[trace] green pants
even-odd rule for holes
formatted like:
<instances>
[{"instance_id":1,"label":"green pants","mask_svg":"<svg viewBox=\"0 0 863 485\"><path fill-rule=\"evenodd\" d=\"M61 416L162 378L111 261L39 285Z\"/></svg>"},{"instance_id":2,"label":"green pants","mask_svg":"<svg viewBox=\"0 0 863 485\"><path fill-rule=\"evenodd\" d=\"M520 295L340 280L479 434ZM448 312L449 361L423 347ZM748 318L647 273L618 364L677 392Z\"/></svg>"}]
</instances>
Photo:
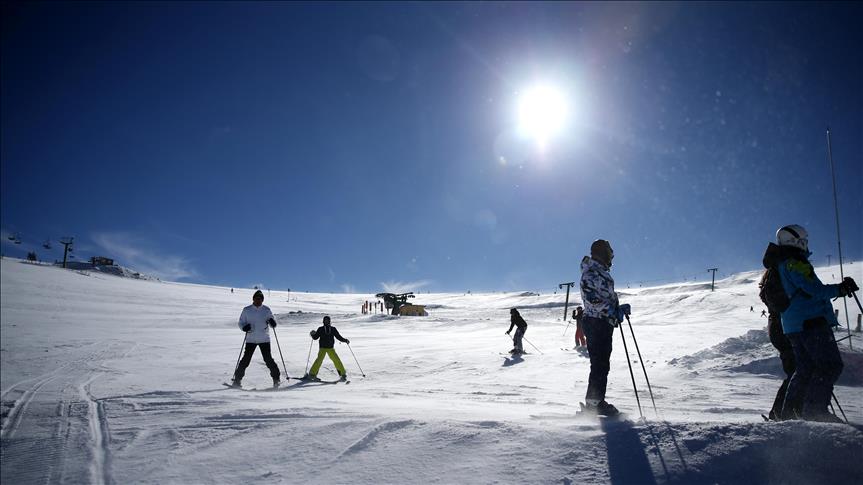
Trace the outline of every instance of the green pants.
<instances>
[{"instance_id":1,"label":"green pants","mask_svg":"<svg viewBox=\"0 0 863 485\"><path fill-rule=\"evenodd\" d=\"M317 357L308 373L312 376L316 376L323 361L325 355L328 355L333 362L340 376L346 375L345 369L340 359L333 348L320 348Z\"/></svg>"}]
</instances>

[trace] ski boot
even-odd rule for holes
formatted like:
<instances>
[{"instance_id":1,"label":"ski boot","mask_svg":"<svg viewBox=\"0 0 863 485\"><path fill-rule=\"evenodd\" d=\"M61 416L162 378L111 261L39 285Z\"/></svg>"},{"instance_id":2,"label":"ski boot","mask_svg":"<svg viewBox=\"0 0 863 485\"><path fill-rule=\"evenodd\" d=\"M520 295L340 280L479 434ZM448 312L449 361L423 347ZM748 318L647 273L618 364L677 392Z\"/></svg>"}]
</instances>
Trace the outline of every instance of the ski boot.
<instances>
[{"instance_id":1,"label":"ski boot","mask_svg":"<svg viewBox=\"0 0 863 485\"><path fill-rule=\"evenodd\" d=\"M273 381L273 388L276 389L280 387L281 383L280 379L278 378L274 378Z\"/></svg>"},{"instance_id":2,"label":"ski boot","mask_svg":"<svg viewBox=\"0 0 863 485\"><path fill-rule=\"evenodd\" d=\"M320 377L319 379L316 375L306 374L303 378L303 380L312 381L316 381L314 382L320 381Z\"/></svg>"},{"instance_id":3,"label":"ski boot","mask_svg":"<svg viewBox=\"0 0 863 485\"><path fill-rule=\"evenodd\" d=\"M347 381L347 375L345 374L340 374L340 381L345 382Z\"/></svg>"},{"instance_id":4,"label":"ski boot","mask_svg":"<svg viewBox=\"0 0 863 485\"><path fill-rule=\"evenodd\" d=\"M231 387L234 388L242 388L242 380L240 379L236 379L236 378L231 380Z\"/></svg>"},{"instance_id":5,"label":"ski boot","mask_svg":"<svg viewBox=\"0 0 863 485\"><path fill-rule=\"evenodd\" d=\"M596 406L598 416L599 415L603 415L608 417L612 417L616 416L620 414L619 410L614 406L604 400Z\"/></svg>"},{"instance_id":6,"label":"ski boot","mask_svg":"<svg viewBox=\"0 0 863 485\"><path fill-rule=\"evenodd\" d=\"M617 417L620 413L618 409L609 403L604 400L596 404L589 402L582 405L582 411L593 413L599 416L612 417Z\"/></svg>"}]
</instances>

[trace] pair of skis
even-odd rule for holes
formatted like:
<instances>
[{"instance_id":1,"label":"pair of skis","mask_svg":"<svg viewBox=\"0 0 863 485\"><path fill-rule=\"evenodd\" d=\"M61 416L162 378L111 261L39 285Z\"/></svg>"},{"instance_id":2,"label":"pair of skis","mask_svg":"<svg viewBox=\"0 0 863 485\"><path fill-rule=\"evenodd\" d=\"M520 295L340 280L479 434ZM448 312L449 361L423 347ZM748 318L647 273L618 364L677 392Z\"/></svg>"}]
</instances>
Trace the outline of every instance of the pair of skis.
<instances>
[{"instance_id":1,"label":"pair of skis","mask_svg":"<svg viewBox=\"0 0 863 485\"><path fill-rule=\"evenodd\" d=\"M262 392L265 391L270 392L289 389L298 385L301 385L309 383L330 384L340 384L338 383L350 384L351 380L344 380L340 379L332 381L326 380L317 380L305 378L296 378L292 377L285 380L291 380L291 379L299 381L299 383L289 386L285 386L281 385L268 388L259 389L257 388L247 388L235 385L225 382L221 383L228 388L249 391L258 391Z\"/></svg>"}]
</instances>

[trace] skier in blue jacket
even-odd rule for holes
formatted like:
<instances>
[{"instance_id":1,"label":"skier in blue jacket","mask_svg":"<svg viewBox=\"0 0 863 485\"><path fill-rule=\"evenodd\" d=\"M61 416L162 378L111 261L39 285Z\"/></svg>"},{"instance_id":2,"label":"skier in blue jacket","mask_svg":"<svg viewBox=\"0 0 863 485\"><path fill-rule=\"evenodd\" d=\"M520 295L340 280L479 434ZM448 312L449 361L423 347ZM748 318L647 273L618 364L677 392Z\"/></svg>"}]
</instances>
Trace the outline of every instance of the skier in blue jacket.
<instances>
[{"instance_id":1,"label":"skier in blue jacket","mask_svg":"<svg viewBox=\"0 0 863 485\"><path fill-rule=\"evenodd\" d=\"M798 224L781 227L777 232L777 243L781 246L796 249L777 266L784 290L791 303L781 314L782 329L792 344L796 367L787 388L783 415L790 416L792 403L802 400L801 418L816 421L842 421L827 410L833 391L833 387L843 369L843 363L831 328L839 325L834 313L831 299L850 295L859 289L852 278L846 277L841 283L825 285L818 279L808 258L811 254L808 249L808 232Z\"/></svg>"}]
</instances>

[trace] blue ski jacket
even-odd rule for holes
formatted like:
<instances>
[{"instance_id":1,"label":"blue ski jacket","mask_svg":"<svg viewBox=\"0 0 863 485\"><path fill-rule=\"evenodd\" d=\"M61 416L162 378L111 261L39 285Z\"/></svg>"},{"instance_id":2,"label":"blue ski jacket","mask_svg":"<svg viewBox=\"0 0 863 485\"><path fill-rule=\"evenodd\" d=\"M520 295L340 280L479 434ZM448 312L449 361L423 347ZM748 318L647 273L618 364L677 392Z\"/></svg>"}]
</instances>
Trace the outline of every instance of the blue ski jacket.
<instances>
[{"instance_id":1,"label":"blue ski jacket","mask_svg":"<svg viewBox=\"0 0 863 485\"><path fill-rule=\"evenodd\" d=\"M801 252L800 257L790 257L779 263L778 268L783 287L790 300L790 306L781 314L782 326L785 334L802 332L805 321L820 318L824 318L832 326L839 325L834 313L831 299L839 296L839 284L824 285L817 277L811 264L806 258L809 254Z\"/></svg>"}]
</instances>

